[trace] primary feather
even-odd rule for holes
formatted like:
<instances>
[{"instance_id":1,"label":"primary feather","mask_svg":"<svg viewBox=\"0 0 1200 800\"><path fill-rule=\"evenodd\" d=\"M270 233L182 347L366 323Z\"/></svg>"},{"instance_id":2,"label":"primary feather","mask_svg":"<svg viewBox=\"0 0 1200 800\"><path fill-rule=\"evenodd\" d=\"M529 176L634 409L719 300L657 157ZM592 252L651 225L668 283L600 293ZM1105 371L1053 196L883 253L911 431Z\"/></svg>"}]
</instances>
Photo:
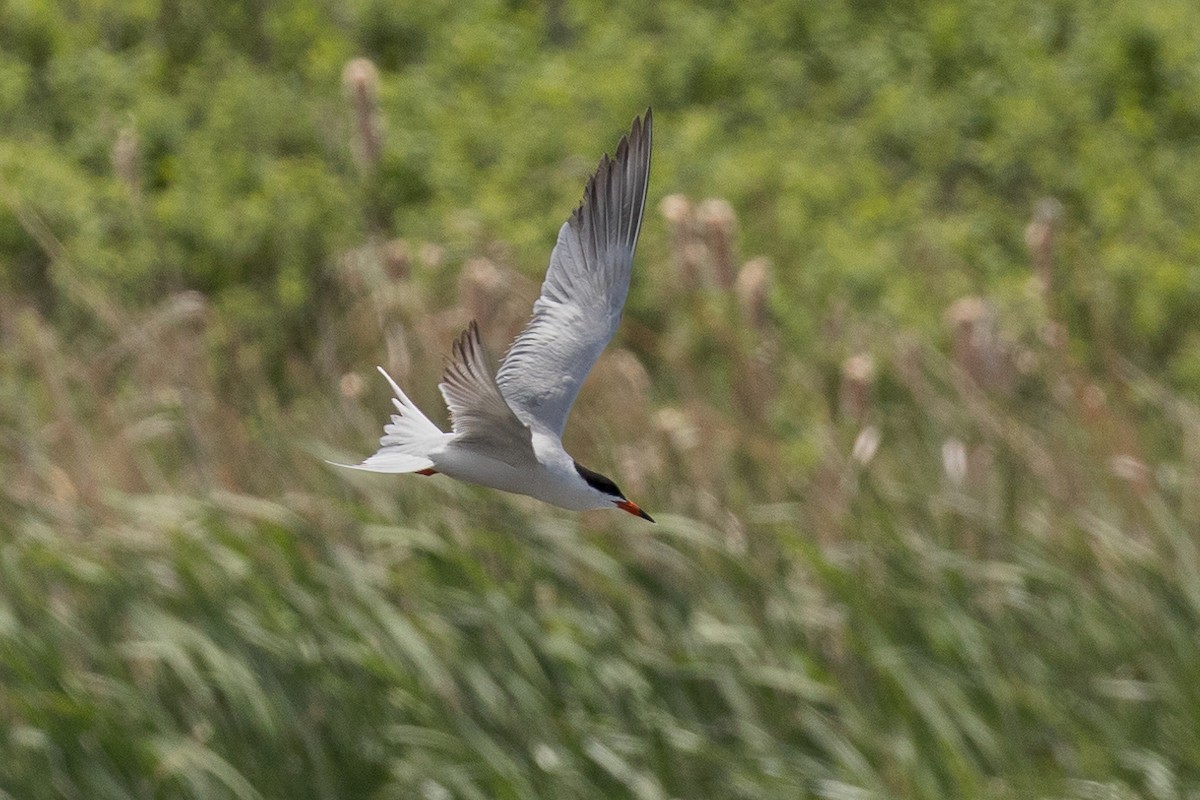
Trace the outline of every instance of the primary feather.
<instances>
[{"instance_id":1,"label":"primary feather","mask_svg":"<svg viewBox=\"0 0 1200 800\"><path fill-rule=\"evenodd\" d=\"M473 320L453 346L452 354L439 387L450 413L452 425L458 443L474 447L494 458L515 467L528 466L536 463L531 441L531 430L517 418L498 388L481 341L477 323Z\"/></svg>"}]
</instances>

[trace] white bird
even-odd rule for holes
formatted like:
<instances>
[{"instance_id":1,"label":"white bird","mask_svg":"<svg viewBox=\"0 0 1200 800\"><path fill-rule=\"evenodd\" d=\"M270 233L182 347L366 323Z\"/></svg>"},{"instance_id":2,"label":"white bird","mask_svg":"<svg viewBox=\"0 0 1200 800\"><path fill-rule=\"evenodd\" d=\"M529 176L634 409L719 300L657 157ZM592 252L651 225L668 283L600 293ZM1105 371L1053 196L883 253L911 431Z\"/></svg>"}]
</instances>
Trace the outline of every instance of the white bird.
<instances>
[{"instance_id":1,"label":"white bird","mask_svg":"<svg viewBox=\"0 0 1200 800\"><path fill-rule=\"evenodd\" d=\"M450 413L452 432L443 432L420 411L382 367L378 368L393 389L396 410L375 454L351 468L384 473L442 474L466 482L529 496L571 510L618 508L653 522L651 517L623 494L612 479L581 466L565 450L560 437L582 382L617 329L629 287L633 257L644 213L651 156L651 112L648 108L643 119L635 118L628 135L621 138L613 158L605 154L585 188L582 202L561 228L531 320L515 340L495 373L484 350L475 320L455 342L439 388Z\"/></svg>"}]
</instances>

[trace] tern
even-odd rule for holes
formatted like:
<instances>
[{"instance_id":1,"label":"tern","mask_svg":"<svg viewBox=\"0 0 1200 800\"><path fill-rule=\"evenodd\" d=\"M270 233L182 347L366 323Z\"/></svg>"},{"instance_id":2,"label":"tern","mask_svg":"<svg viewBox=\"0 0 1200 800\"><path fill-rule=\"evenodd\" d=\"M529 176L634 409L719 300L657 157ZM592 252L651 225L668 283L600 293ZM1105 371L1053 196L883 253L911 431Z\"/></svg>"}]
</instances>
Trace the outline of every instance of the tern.
<instances>
[{"instance_id":1,"label":"tern","mask_svg":"<svg viewBox=\"0 0 1200 800\"><path fill-rule=\"evenodd\" d=\"M561 439L567 417L585 378L617 330L630 283L632 263L644 213L650 167L652 116L649 108L620 141L612 158L605 154L586 185L582 201L560 229L530 323L518 334L495 372L482 344L478 326L474 320L454 343L439 388L450 414L452 432L443 432L420 411L382 367L377 368L390 385L397 414L392 415L377 452L358 465L339 465L372 472L434 474L530 497L573 511L618 508L652 522L651 516L624 495L613 480L579 464L565 451Z\"/></svg>"}]
</instances>

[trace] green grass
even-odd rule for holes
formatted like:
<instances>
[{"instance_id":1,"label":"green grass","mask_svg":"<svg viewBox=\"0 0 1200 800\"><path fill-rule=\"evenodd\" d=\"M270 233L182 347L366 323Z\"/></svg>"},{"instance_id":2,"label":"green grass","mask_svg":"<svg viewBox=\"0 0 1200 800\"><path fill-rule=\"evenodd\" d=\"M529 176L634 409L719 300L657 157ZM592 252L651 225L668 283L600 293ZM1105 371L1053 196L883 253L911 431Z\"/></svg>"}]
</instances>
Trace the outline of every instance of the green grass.
<instances>
[{"instance_id":1,"label":"green grass","mask_svg":"<svg viewBox=\"0 0 1200 800\"><path fill-rule=\"evenodd\" d=\"M1195 229L1185 200L1197 181L1194 5L962 4L618 4L609 14L590 4L293 4L252 9L36 1L6 5L0 31L0 788L0 798L143 798L1194 798L1200 796L1200 428ZM624 326L584 391L566 437L573 454L616 479L660 524L604 513L579 515L445 480L343 473L324 464L370 453L388 406L380 362L438 419L436 380L449 341L474 316L495 353L525 321L551 241L596 158L649 102L657 115L652 200ZM343 95L342 68L363 53L379 67L364 107Z\"/></svg>"}]
</instances>

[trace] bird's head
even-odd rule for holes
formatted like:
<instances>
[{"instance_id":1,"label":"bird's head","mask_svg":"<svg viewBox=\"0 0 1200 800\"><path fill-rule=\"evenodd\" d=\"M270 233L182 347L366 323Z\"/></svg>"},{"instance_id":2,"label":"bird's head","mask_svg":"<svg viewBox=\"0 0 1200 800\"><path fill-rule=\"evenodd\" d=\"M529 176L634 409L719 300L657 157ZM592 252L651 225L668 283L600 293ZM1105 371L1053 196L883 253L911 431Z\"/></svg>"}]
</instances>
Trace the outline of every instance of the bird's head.
<instances>
[{"instance_id":1,"label":"bird's head","mask_svg":"<svg viewBox=\"0 0 1200 800\"><path fill-rule=\"evenodd\" d=\"M575 461L574 466L579 475L590 487L612 503L615 507L653 523L654 519L635 503L627 499L613 480L601 474L587 468Z\"/></svg>"}]
</instances>

